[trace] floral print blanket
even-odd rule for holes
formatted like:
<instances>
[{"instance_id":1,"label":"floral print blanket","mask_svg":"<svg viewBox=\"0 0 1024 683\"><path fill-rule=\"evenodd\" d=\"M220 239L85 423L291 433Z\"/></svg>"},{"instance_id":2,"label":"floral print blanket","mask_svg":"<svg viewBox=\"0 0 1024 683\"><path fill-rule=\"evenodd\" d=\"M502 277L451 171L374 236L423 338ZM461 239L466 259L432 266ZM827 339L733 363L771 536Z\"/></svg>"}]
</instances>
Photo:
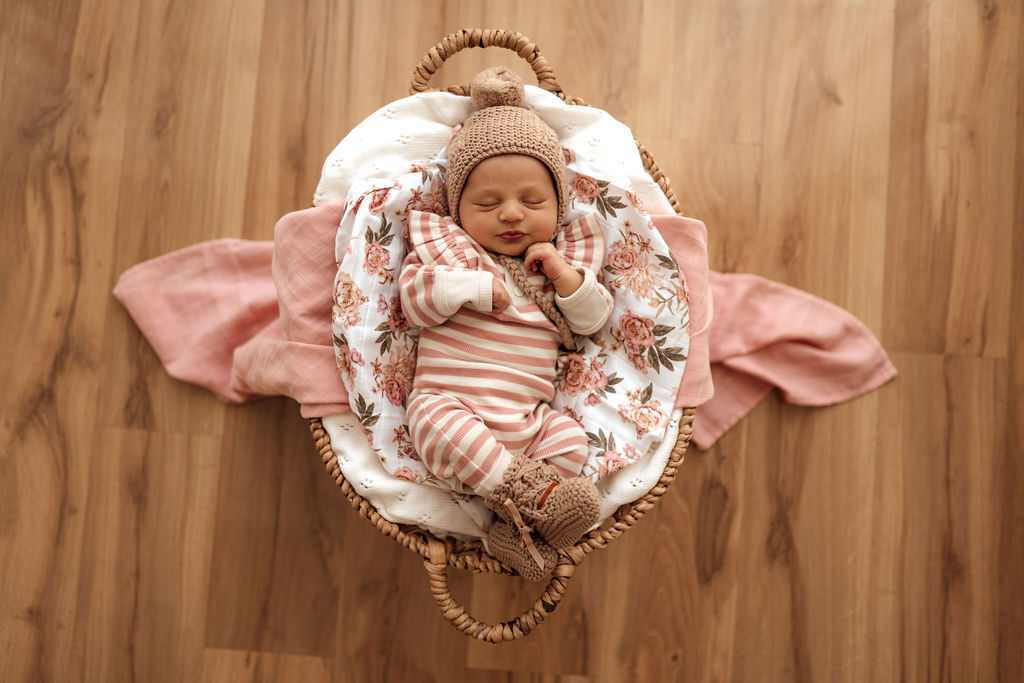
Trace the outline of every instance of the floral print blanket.
<instances>
[{"instance_id":1,"label":"floral print blanket","mask_svg":"<svg viewBox=\"0 0 1024 683\"><path fill-rule=\"evenodd\" d=\"M586 214L597 214L605 232L606 254L601 280L614 296L615 307L605 328L578 343L576 351L559 355L553 407L577 420L588 435L591 454L582 474L596 481L629 465L662 442L679 387L689 348L689 313L686 282L674 257L659 234L643 202L624 176L594 167L576 150L565 148L570 201L566 224ZM443 189L445 162L443 151L429 164L413 165L396 178L370 178L352 184L336 241L337 274L333 294L333 336L338 367L350 396L350 405L370 444L390 474L409 481L443 486L427 470L412 449L405 417L405 403L414 375L418 330L409 326L401 311L396 282L406 252L406 220L410 210L447 214Z\"/></svg>"}]
</instances>

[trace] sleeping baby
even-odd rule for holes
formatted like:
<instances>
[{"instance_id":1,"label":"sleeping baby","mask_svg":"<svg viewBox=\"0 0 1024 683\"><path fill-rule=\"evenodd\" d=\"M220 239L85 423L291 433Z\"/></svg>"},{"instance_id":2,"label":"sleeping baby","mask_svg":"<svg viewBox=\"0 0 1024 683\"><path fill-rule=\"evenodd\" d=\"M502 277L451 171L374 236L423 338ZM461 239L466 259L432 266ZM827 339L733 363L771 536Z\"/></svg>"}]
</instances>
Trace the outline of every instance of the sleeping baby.
<instances>
[{"instance_id":1,"label":"sleeping baby","mask_svg":"<svg viewBox=\"0 0 1024 683\"><path fill-rule=\"evenodd\" d=\"M588 439L577 421L551 408L560 342L571 345L572 334L589 335L601 329L612 310L612 296L597 278L604 252L603 230L595 217L587 216L562 227L568 201L563 151L553 130L523 104L522 80L507 68L497 67L480 73L470 85L475 110L449 145L446 184L451 218L411 210L408 220L409 251L400 275L401 303L408 323L421 327L413 388L406 406L412 442L425 466L456 490L481 496L498 517L486 534L491 553L529 580L540 580L554 568L558 550L570 549L599 519L598 493L592 481L579 476L588 455Z\"/></svg>"}]
</instances>

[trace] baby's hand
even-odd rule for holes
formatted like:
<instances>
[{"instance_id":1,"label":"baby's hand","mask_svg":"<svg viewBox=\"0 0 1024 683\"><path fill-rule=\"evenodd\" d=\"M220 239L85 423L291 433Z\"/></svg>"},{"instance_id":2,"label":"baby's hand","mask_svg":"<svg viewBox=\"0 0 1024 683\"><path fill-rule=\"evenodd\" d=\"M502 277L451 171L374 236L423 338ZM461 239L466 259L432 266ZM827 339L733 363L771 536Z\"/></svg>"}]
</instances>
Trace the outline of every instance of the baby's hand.
<instances>
[{"instance_id":1,"label":"baby's hand","mask_svg":"<svg viewBox=\"0 0 1024 683\"><path fill-rule=\"evenodd\" d=\"M524 266L530 272L543 272L548 279L554 281L566 269L570 268L563 258L556 250L553 244L549 242L538 242L529 245L524 256Z\"/></svg>"},{"instance_id":2,"label":"baby's hand","mask_svg":"<svg viewBox=\"0 0 1024 683\"><path fill-rule=\"evenodd\" d=\"M539 242L532 244L528 247L524 256L524 266L530 272L536 272L541 271L553 284L557 293L563 297L567 297L576 292L579 288L583 281L583 276L569 265L550 242Z\"/></svg>"},{"instance_id":3,"label":"baby's hand","mask_svg":"<svg viewBox=\"0 0 1024 683\"><path fill-rule=\"evenodd\" d=\"M496 277L492 283L492 314L499 313L509 306L511 302L509 294L502 283Z\"/></svg>"}]
</instances>

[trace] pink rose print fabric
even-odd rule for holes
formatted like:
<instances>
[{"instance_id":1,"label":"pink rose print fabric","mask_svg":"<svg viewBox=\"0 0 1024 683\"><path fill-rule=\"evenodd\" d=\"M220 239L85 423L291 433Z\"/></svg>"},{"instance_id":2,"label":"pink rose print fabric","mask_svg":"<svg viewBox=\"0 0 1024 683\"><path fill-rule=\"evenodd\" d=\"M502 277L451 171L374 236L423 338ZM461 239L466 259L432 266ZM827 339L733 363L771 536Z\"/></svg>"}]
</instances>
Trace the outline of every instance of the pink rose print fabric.
<instances>
[{"instance_id":1,"label":"pink rose print fabric","mask_svg":"<svg viewBox=\"0 0 1024 683\"><path fill-rule=\"evenodd\" d=\"M685 282L671 253L627 181L597 172L580 153L564 148L570 197L565 223L596 213L605 232L605 265L600 277L615 299L614 310L604 328L589 337L577 339L577 349L560 355L552 407L581 423L590 442L590 457L582 473L596 481L628 466L663 440L689 349L689 319ZM391 475L410 481L446 487L428 472L411 446L404 408L413 380L419 330L408 325L399 302L396 279L406 254L407 216L412 209L446 214L443 154L429 166L413 166L397 179L369 179L352 185L336 243L337 274L335 278L332 327L338 369L350 394L351 406L369 442ZM560 232L554 244L571 264L580 239L569 230Z\"/></svg>"},{"instance_id":2,"label":"pink rose print fabric","mask_svg":"<svg viewBox=\"0 0 1024 683\"><path fill-rule=\"evenodd\" d=\"M580 153L566 153L570 205L566 222L590 212L599 215L605 230L606 252L602 283L613 293L615 308L604 328L577 345L576 352L562 355L556 386L558 391L552 405L581 422L589 438L591 457L583 473L596 481L631 464L663 440L689 350L689 315L685 282L677 263L641 202L625 180L594 169Z\"/></svg>"}]
</instances>

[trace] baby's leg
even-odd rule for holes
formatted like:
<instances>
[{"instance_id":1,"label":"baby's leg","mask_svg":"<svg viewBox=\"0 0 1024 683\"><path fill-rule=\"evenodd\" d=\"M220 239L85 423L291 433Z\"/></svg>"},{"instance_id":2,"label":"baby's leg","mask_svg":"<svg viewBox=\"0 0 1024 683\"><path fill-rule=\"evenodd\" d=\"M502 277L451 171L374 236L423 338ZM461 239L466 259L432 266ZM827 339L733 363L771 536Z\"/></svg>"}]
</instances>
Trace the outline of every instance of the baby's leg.
<instances>
[{"instance_id":1,"label":"baby's leg","mask_svg":"<svg viewBox=\"0 0 1024 683\"><path fill-rule=\"evenodd\" d=\"M588 453L586 433L575 421L542 403L531 415L531 420L541 426L523 454L516 454L502 481L485 500L485 504L507 522L514 516L507 508L509 500L521 516L548 544L559 550L566 550L577 542L600 519L600 499L596 487L588 478L580 477Z\"/></svg>"},{"instance_id":2,"label":"baby's leg","mask_svg":"<svg viewBox=\"0 0 1024 683\"><path fill-rule=\"evenodd\" d=\"M534 416L542 421L542 426L525 454L533 460L542 461L555 467L564 478L579 476L588 457L588 440L582 427L573 419L557 411L546 404L540 404Z\"/></svg>"},{"instance_id":3,"label":"baby's leg","mask_svg":"<svg viewBox=\"0 0 1024 683\"><path fill-rule=\"evenodd\" d=\"M513 458L512 454L495 439L490 429L458 399L444 394L420 393L411 398L406 406L412 443L427 468L436 476L452 485L455 489L486 496L500 483Z\"/></svg>"}]
</instances>

